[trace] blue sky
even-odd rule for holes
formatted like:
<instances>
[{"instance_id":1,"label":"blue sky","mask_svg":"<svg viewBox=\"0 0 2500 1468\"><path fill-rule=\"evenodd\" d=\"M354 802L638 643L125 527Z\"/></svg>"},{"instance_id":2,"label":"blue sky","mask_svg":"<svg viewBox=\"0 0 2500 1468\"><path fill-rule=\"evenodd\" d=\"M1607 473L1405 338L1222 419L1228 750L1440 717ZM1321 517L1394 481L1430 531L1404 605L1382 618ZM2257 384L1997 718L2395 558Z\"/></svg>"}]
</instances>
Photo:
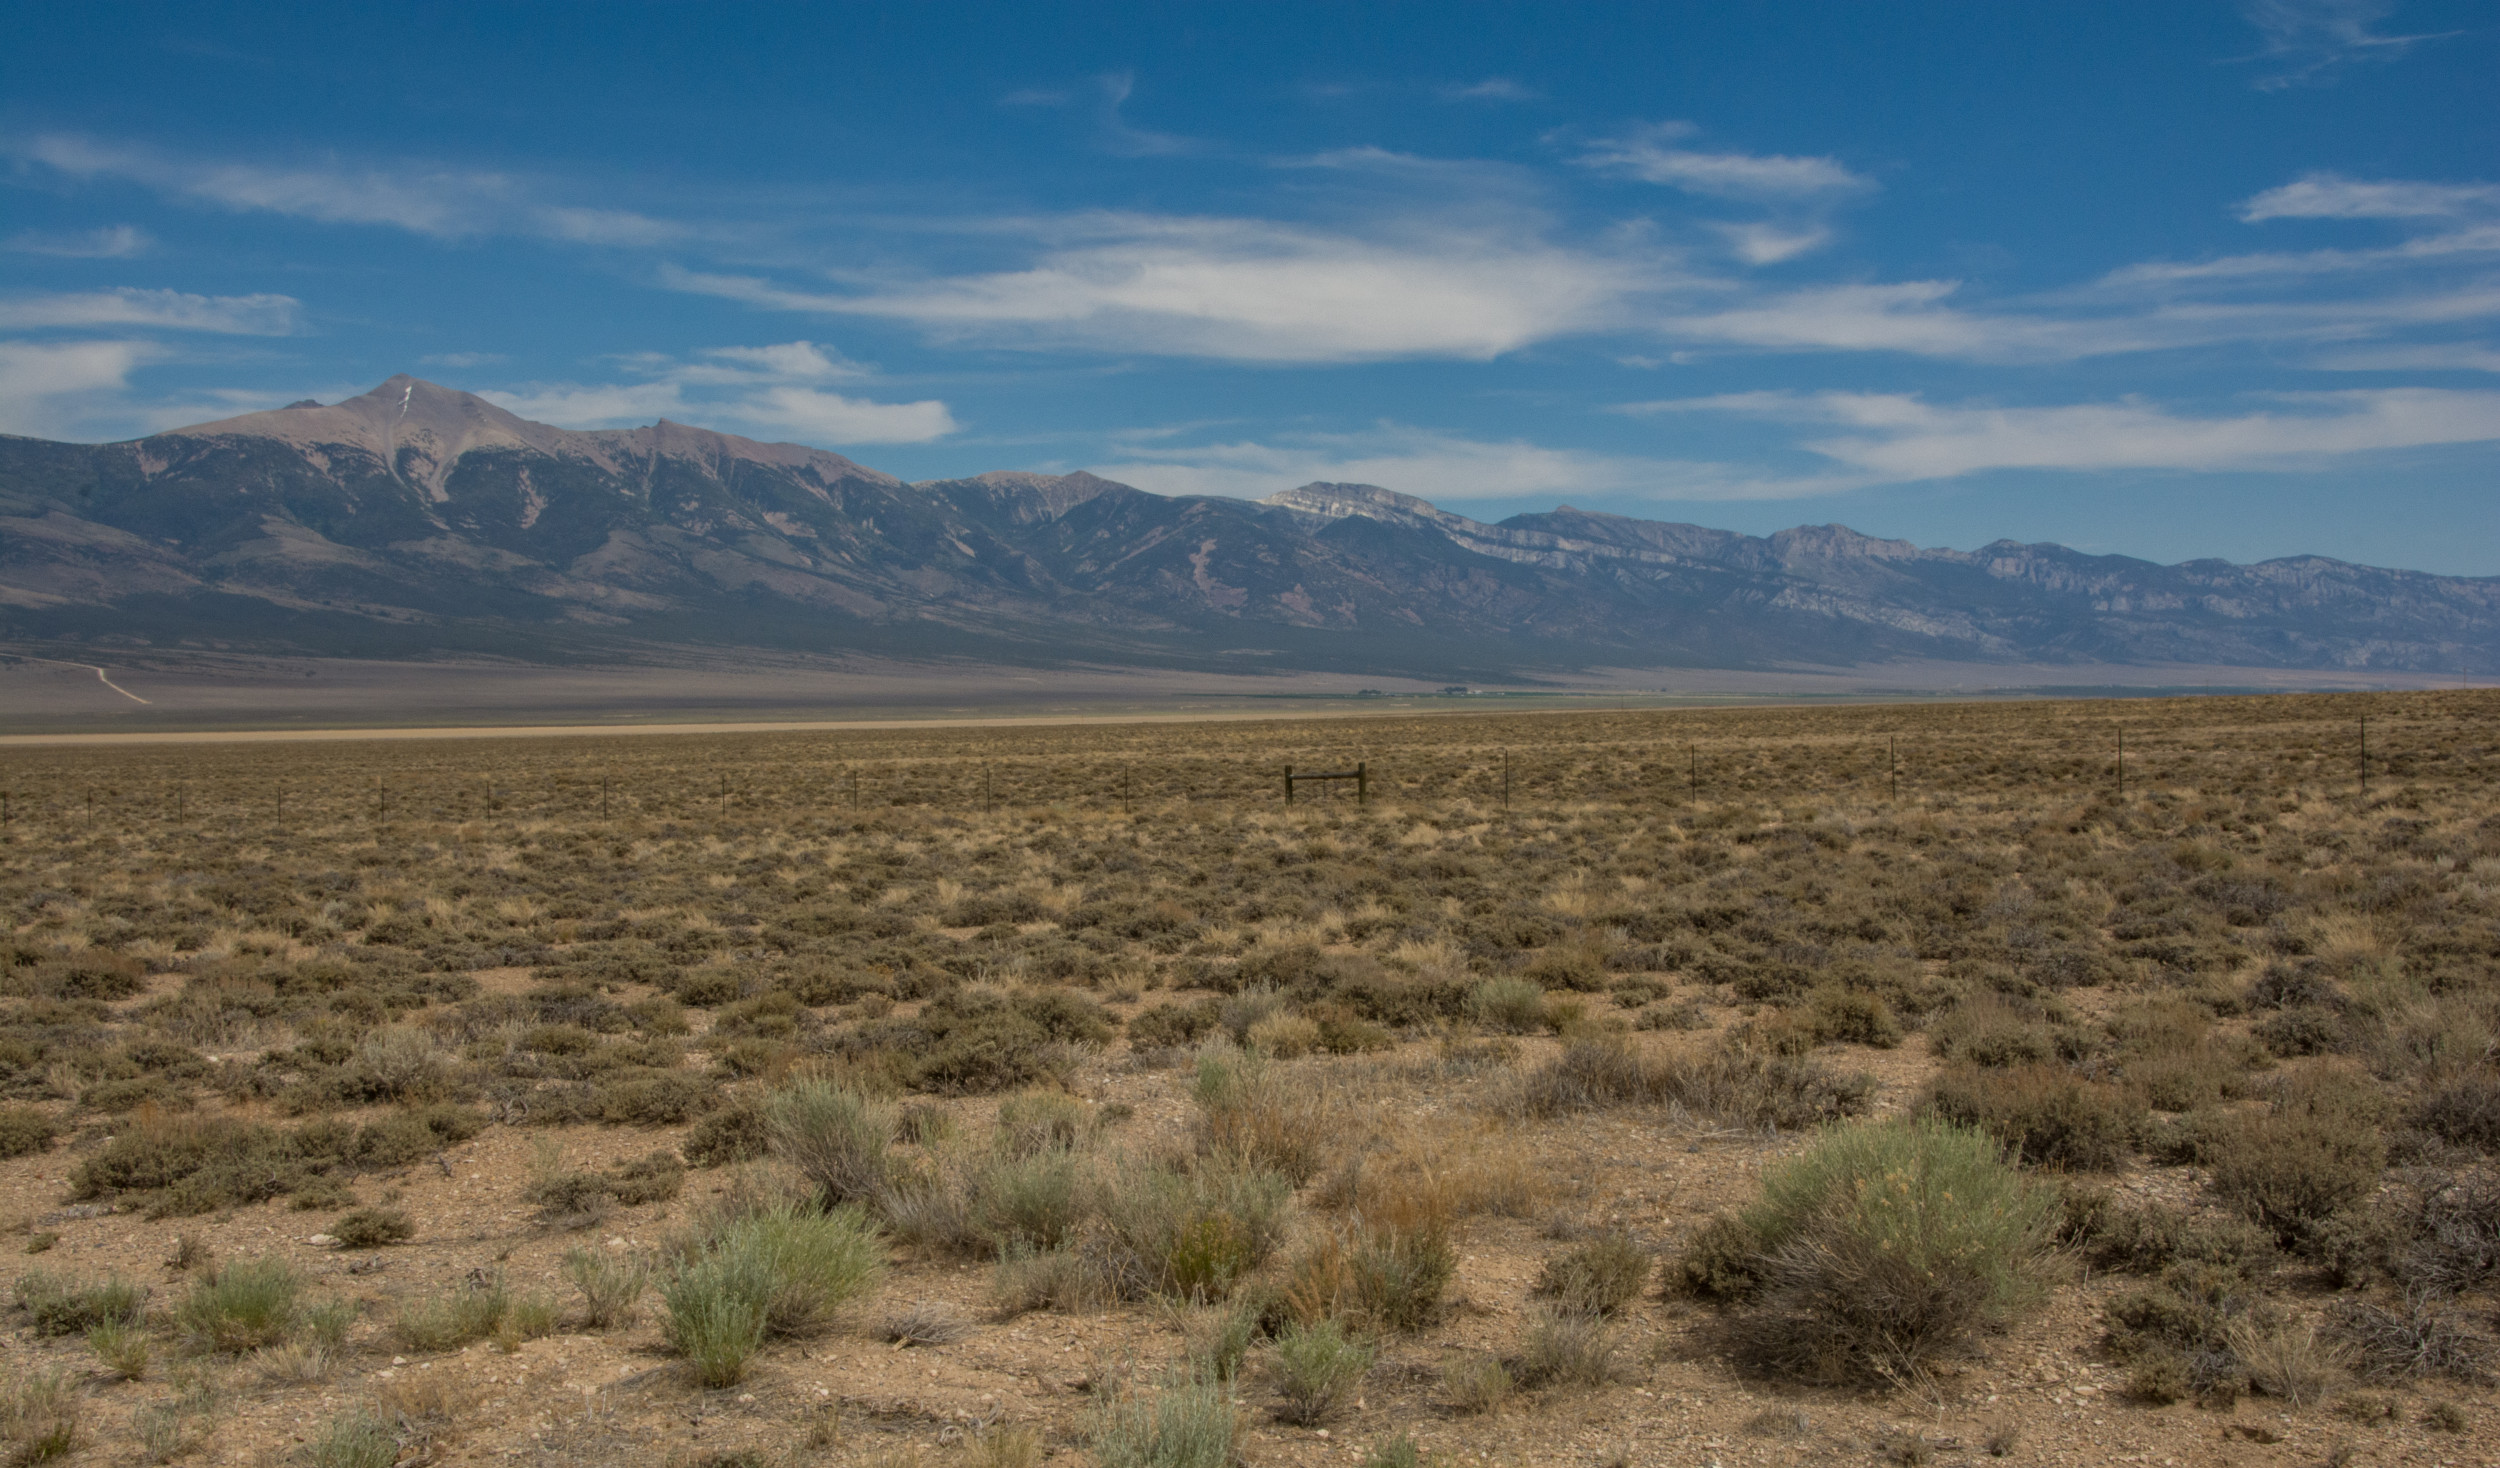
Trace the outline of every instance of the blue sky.
<instances>
[{"instance_id":1,"label":"blue sky","mask_svg":"<svg viewBox=\"0 0 2500 1468\"><path fill-rule=\"evenodd\" d=\"M367 6L20 6L0 58L0 431L106 440L312 396L332 401L407 370L571 427L677 420L830 447L909 478L1079 466L1155 490L1257 495L1317 478L1374 481L1485 518L1562 504L1760 531L1809 521L1964 548L2003 536L2169 560L2316 553L2451 572L2500 574L2500 17L2468 0L2173 0L2160 4L1649 4L1632 5L798 6L722 3Z\"/></svg>"}]
</instances>

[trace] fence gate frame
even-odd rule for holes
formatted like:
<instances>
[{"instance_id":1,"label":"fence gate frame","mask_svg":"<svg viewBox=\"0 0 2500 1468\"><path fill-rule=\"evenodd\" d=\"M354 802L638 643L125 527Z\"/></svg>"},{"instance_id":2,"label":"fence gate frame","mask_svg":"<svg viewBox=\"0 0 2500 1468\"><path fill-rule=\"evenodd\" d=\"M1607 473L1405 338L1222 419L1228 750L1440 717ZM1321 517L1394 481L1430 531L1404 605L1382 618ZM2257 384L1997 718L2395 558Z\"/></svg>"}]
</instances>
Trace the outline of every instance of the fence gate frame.
<instances>
[{"instance_id":1,"label":"fence gate frame","mask_svg":"<svg viewBox=\"0 0 2500 1468\"><path fill-rule=\"evenodd\" d=\"M1357 787L1358 805L1367 805L1367 762L1360 762L1350 771L1296 774L1292 765L1284 766L1284 790L1286 803L1293 803L1295 787L1298 782L1353 780Z\"/></svg>"}]
</instances>

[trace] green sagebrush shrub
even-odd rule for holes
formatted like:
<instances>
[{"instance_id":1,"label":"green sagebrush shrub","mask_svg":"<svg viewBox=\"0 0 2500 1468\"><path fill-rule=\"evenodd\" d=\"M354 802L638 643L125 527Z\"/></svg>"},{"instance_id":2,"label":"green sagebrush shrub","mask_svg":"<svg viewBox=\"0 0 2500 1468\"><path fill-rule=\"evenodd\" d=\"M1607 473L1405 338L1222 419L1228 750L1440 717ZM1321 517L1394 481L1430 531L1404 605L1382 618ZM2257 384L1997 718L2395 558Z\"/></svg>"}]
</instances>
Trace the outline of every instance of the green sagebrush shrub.
<instances>
[{"instance_id":1,"label":"green sagebrush shrub","mask_svg":"<svg viewBox=\"0 0 2500 1468\"><path fill-rule=\"evenodd\" d=\"M1378 1356L1376 1347L1347 1333L1341 1322L1332 1319L1310 1324L1289 1324L1276 1338L1269 1369L1282 1399L1278 1414L1284 1421L1306 1426L1315 1425L1331 1417L1360 1383Z\"/></svg>"},{"instance_id":2,"label":"green sagebrush shrub","mask_svg":"<svg viewBox=\"0 0 2500 1468\"><path fill-rule=\"evenodd\" d=\"M2052 1191L2031 1184L2006 1159L1997 1141L1974 1129L1930 1120L1859 1124L1828 1131L1801 1156L1765 1173L1760 1201L1705 1231L1683 1266L1688 1282L1708 1281L1739 1304L1729 1323L1739 1353L1765 1370L1829 1380L1904 1380L1985 1324L2006 1319L2036 1299L2057 1202Z\"/></svg>"},{"instance_id":3,"label":"green sagebrush shrub","mask_svg":"<svg viewBox=\"0 0 2500 1468\"><path fill-rule=\"evenodd\" d=\"M229 1261L198 1283L174 1310L177 1327L203 1350L239 1354L286 1339L297 1323L304 1280L285 1260L265 1257Z\"/></svg>"},{"instance_id":4,"label":"green sagebrush shrub","mask_svg":"<svg viewBox=\"0 0 2500 1468\"><path fill-rule=\"evenodd\" d=\"M690 1255L661 1286L669 1345L687 1358L702 1386L719 1388L740 1380L749 1360L767 1338L816 1335L829 1328L835 1311L874 1288L884 1275L884 1239L862 1210L847 1206L824 1213L775 1205L726 1221L694 1244Z\"/></svg>"},{"instance_id":5,"label":"green sagebrush shrub","mask_svg":"<svg viewBox=\"0 0 2500 1468\"><path fill-rule=\"evenodd\" d=\"M1181 1378L1167 1382L1151 1396L1130 1388L1111 1395L1095 1413L1090 1432L1095 1461L1102 1468L1232 1468L1239 1434L1239 1412L1227 1383L1218 1380Z\"/></svg>"}]
</instances>

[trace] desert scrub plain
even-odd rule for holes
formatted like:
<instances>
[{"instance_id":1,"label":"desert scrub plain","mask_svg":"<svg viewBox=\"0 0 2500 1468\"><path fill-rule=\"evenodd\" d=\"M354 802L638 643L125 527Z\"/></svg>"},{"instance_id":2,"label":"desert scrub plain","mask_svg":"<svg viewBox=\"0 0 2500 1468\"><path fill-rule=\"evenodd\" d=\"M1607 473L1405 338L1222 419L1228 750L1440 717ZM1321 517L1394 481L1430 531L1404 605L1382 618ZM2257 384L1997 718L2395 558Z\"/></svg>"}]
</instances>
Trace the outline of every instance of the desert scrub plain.
<instances>
[{"instance_id":1,"label":"desert scrub plain","mask_svg":"<svg viewBox=\"0 0 2500 1468\"><path fill-rule=\"evenodd\" d=\"M15 748L0 752L0 1236L10 1257L0 1459L361 1468L437 1462L1019 1468L1067 1454L1112 1468L1710 1463L2467 1463L2493 1460L2500 1351L2500 693L2462 693L530 740ZM1280 773L1362 761L1372 787L1283 794Z\"/></svg>"}]
</instances>

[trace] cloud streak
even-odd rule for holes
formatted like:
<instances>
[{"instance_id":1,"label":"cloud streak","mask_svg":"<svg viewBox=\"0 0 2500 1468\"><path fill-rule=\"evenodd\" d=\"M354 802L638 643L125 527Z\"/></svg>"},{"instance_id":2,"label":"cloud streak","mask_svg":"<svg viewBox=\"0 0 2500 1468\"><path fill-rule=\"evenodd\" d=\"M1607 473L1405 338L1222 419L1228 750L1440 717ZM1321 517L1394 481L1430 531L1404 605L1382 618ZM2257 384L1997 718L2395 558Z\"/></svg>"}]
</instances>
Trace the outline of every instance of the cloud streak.
<instances>
[{"instance_id":1,"label":"cloud streak","mask_svg":"<svg viewBox=\"0 0 2500 1468\"><path fill-rule=\"evenodd\" d=\"M1201 151L1202 145L1196 140L1133 125L1125 118L1123 109L1135 92L1135 73L1123 70L1095 78L1101 98L1096 116L1102 150L1121 157L1149 157L1181 155Z\"/></svg>"},{"instance_id":2,"label":"cloud streak","mask_svg":"<svg viewBox=\"0 0 2500 1468\"><path fill-rule=\"evenodd\" d=\"M1516 102L1535 100L1540 97L1540 93L1510 78L1495 75L1473 83L1462 84L1454 83L1437 88L1437 93L1443 100L1462 102L1471 101Z\"/></svg>"},{"instance_id":3,"label":"cloud streak","mask_svg":"<svg viewBox=\"0 0 2500 1468\"><path fill-rule=\"evenodd\" d=\"M813 342L798 341L767 346L709 349L690 361L656 354L629 359L624 365L643 380L608 384L545 383L479 394L524 417L573 428L637 425L663 418L694 419L828 446L925 442L957 432L959 426L943 401L886 402L829 391L817 384L869 376L868 370Z\"/></svg>"},{"instance_id":4,"label":"cloud streak","mask_svg":"<svg viewBox=\"0 0 2500 1468\"><path fill-rule=\"evenodd\" d=\"M1108 214L997 223L993 232L1030 239L1035 255L1021 268L931 278L792 285L763 275L662 267L663 284L775 311L905 322L935 340L1039 351L1125 352L1273 364L1429 359L1486 361L1569 337L1645 335L1693 350L1883 354L1990 363L2048 363L2233 343L2361 341L2500 315L2500 287L2468 272L2500 252L2500 222L2453 218L2487 186L2406 184L2374 183L2368 196L2313 191L2267 206L2284 214L2303 209L2440 210L2445 227L2378 249L2258 253L2127 266L2084 285L2007 300L1976 300L1959 280L1913 280L1772 288L1694 275L1677 252L1635 232L1596 246L1553 241L1538 211L1510 202L1456 220L1417 212L1331 228L1254 219ZM1826 244L1829 228L1811 221L1711 224L1739 258L1756 267L1794 260ZM1423 161L1367 149L1302 161L1342 173L1395 172L1403 185L1435 171ZM2307 282L2348 282L2325 294Z\"/></svg>"},{"instance_id":5,"label":"cloud streak","mask_svg":"<svg viewBox=\"0 0 2500 1468\"><path fill-rule=\"evenodd\" d=\"M96 411L117 401L134 369L163 355L161 349L145 341L93 340L54 342L0 341L0 432L55 438L76 432Z\"/></svg>"},{"instance_id":6,"label":"cloud streak","mask_svg":"<svg viewBox=\"0 0 2500 1468\"><path fill-rule=\"evenodd\" d=\"M1876 185L1832 158L1702 151L1672 146L1697 130L1687 123L1663 123L1617 138L1598 140L1584 149L1578 160L1582 166L1711 197L1756 202L1826 201L1870 192Z\"/></svg>"},{"instance_id":7,"label":"cloud streak","mask_svg":"<svg viewBox=\"0 0 2500 1468\"><path fill-rule=\"evenodd\" d=\"M1490 440L1387 422L1359 433L1300 434L1208 444L1167 444L1154 434L1134 434L1094 473L1156 492L1254 499L1314 481L1377 484L1441 503L1559 496L1627 495L1653 498L1723 500L1807 495L1836 485L1832 480L1767 480L1735 465L1551 447L1519 439Z\"/></svg>"},{"instance_id":8,"label":"cloud streak","mask_svg":"<svg viewBox=\"0 0 2500 1468\"><path fill-rule=\"evenodd\" d=\"M2101 278L2104 287L2160 287L2204 283L2227 284L2274 278L2347 274L2445 262L2471 263L2470 256L2500 254L2500 224L2479 224L2470 227L2409 240L2398 245L2373 249L2254 253L2198 262L2149 262L2121 268Z\"/></svg>"},{"instance_id":9,"label":"cloud streak","mask_svg":"<svg viewBox=\"0 0 2500 1468\"><path fill-rule=\"evenodd\" d=\"M150 149L67 134L46 134L13 148L19 157L74 179L128 181L178 199L240 212L265 212L319 223L390 227L437 239L456 240L492 234L516 234L590 245L648 247L684 241L692 235L684 226L623 210L574 207L546 202L547 183L495 172L400 164L388 166L329 163L295 166L185 159Z\"/></svg>"},{"instance_id":10,"label":"cloud streak","mask_svg":"<svg viewBox=\"0 0 2500 1468\"><path fill-rule=\"evenodd\" d=\"M172 291L124 288L80 293L45 293L0 297L0 330L89 329L104 327L152 328L240 335L286 335L295 331L300 303L290 296L269 294L229 297L202 296Z\"/></svg>"},{"instance_id":11,"label":"cloud streak","mask_svg":"<svg viewBox=\"0 0 2500 1468\"><path fill-rule=\"evenodd\" d=\"M1346 362L1416 357L1485 361L1544 340L1600 329L1631 299L1662 284L1656 267L1508 233L1391 227L1366 236L1252 220L1104 215L1060 225L1087 238L1047 250L1025 269L892 284L849 293L789 289L758 277L675 271L663 278L676 287L782 310L905 321L938 338L1035 349L1078 347L1255 362Z\"/></svg>"},{"instance_id":12,"label":"cloud streak","mask_svg":"<svg viewBox=\"0 0 2500 1468\"><path fill-rule=\"evenodd\" d=\"M2414 180L2358 180L2320 171L2254 196L2242 206L2239 217L2249 223L2285 218L2384 219L2446 218L2500 214L2500 184L2448 184Z\"/></svg>"},{"instance_id":13,"label":"cloud streak","mask_svg":"<svg viewBox=\"0 0 2500 1468\"><path fill-rule=\"evenodd\" d=\"M1957 306L1960 281L1924 281L1807 288L1751 295L1721 310L1666 317L1657 326L1662 335L1689 343L1774 352L1877 353L1988 363L2052 363L2096 357L2238 343L2365 341L2415 328L2479 322L2500 315L2500 285L2470 279L2457 285L2336 300L2130 300L2121 293L2070 292L1994 308ZM2119 277L2117 285L2142 286L2145 277Z\"/></svg>"},{"instance_id":14,"label":"cloud streak","mask_svg":"<svg viewBox=\"0 0 2500 1468\"><path fill-rule=\"evenodd\" d=\"M2264 39L2260 51L2246 60L2268 63L2270 69L2253 83L2259 90L2279 90L2295 86L2331 84L2345 68L2356 64L2395 61L2420 43L2452 37L2458 32L2388 35L2377 28L2396 9L2391 0L2246 0L2241 13Z\"/></svg>"},{"instance_id":15,"label":"cloud streak","mask_svg":"<svg viewBox=\"0 0 2500 1468\"><path fill-rule=\"evenodd\" d=\"M1746 417L1836 432L1800 439L1799 447L1861 474L1867 484L1947 479L1994 470L2120 471L2157 470L2199 472L2316 470L2355 454L2500 441L2500 391L2401 388L2272 395L2270 407L2234 414L2190 417L2141 400L2026 408L1935 404L1909 394L1762 392L1626 405L1621 411L1639 416L1704 414Z\"/></svg>"},{"instance_id":16,"label":"cloud streak","mask_svg":"<svg viewBox=\"0 0 2500 1468\"><path fill-rule=\"evenodd\" d=\"M71 177L132 181L188 201L322 222L393 228L452 243L498 232L655 256L649 277L666 288L804 316L899 323L935 342L1034 352L1128 354L1287 366L1414 360L1492 361L1552 342L1600 337L1639 339L1687 351L1876 354L1994 363L2041 363L2230 343L2358 343L2494 315L2491 287L2465 275L2500 253L2500 184L2305 175L2240 203L2242 220L2386 220L2413 236L2375 248L2259 252L2129 265L2065 290L1987 300L1955 280L1869 280L1771 287L1744 272L1795 263L1833 244L1829 213L1876 186L1834 158L1701 149L1689 124L1667 122L1585 145L1579 164L1750 207L1754 219L1682 221L1627 223L1570 234L1541 204L1542 184L1521 169L1413 157L1361 146L1279 161L1340 211L1329 222L1108 211L1057 216L845 223L848 229L1003 241L1003 265L942 275L862 271L852 250L814 271L717 262L734 230L689 227L633 210L561 201L545 182L489 170L198 160L60 133L15 146L21 158ZM213 297L121 291L0 304L10 325L277 333L293 330L297 307L285 296ZM1130 75L1098 76L1090 94L1110 128L1135 87ZM1150 155L1189 141L1132 130L1134 151ZM1729 279L1695 273L1713 250L1735 263ZM95 235L88 245L120 249L121 236Z\"/></svg>"},{"instance_id":17,"label":"cloud streak","mask_svg":"<svg viewBox=\"0 0 2500 1468\"><path fill-rule=\"evenodd\" d=\"M153 248L154 241L146 232L133 226L119 225L74 232L25 231L11 237L1 246L13 252L69 259L124 259L139 256Z\"/></svg>"}]
</instances>

